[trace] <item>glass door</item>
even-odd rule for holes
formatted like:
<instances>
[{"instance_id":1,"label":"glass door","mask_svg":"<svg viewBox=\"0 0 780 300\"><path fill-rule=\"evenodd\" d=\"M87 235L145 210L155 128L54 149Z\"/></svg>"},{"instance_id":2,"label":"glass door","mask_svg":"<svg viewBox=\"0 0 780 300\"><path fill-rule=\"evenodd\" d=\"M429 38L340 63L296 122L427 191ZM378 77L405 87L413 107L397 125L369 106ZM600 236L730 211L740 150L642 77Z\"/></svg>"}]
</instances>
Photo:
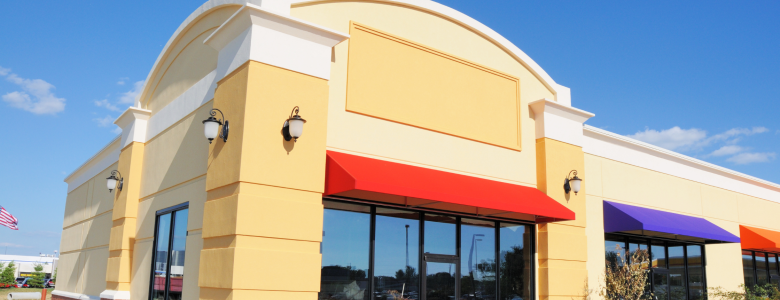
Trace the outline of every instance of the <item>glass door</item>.
<instances>
[{"instance_id":1,"label":"glass door","mask_svg":"<svg viewBox=\"0 0 780 300\"><path fill-rule=\"evenodd\" d=\"M155 233L153 257L152 260L153 264L152 268L150 293L149 298L152 300L181 300L184 275L187 233L188 215L188 202L180 205L157 212L156 229Z\"/></svg>"},{"instance_id":2,"label":"glass door","mask_svg":"<svg viewBox=\"0 0 780 300\"><path fill-rule=\"evenodd\" d=\"M460 265L458 257L454 255L448 255L425 253L423 256L423 273L425 276L422 283L423 287L423 300L446 300L459 299L458 294L455 292L459 290L459 283L457 279L460 277L459 270Z\"/></svg>"}]
</instances>

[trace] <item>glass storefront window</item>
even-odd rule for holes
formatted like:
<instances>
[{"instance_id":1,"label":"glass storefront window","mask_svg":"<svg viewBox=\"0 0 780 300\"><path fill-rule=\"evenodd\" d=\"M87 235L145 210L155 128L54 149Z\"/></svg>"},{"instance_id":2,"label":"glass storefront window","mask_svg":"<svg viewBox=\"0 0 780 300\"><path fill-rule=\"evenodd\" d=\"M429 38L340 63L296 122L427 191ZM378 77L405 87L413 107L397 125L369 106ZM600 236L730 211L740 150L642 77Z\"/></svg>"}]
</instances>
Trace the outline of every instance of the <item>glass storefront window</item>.
<instances>
[{"instance_id":1,"label":"glass storefront window","mask_svg":"<svg viewBox=\"0 0 780 300\"><path fill-rule=\"evenodd\" d=\"M705 298L704 281L704 277L702 259L702 246L698 245L687 245L687 258L688 278L689 300L699 300Z\"/></svg>"},{"instance_id":2,"label":"glass storefront window","mask_svg":"<svg viewBox=\"0 0 780 300\"><path fill-rule=\"evenodd\" d=\"M670 246L667 248L669 259L669 283L670 289L669 294L671 300L686 300L686 285L685 262L685 252L684 246L680 245Z\"/></svg>"},{"instance_id":3,"label":"glass storefront window","mask_svg":"<svg viewBox=\"0 0 780 300\"><path fill-rule=\"evenodd\" d=\"M771 284L780 288L780 266L778 262L778 254L774 253L759 252L746 250L742 250L742 254L744 279L746 286L751 287L756 285L761 286Z\"/></svg>"},{"instance_id":4,"label":"glass storefront window","mask_svg":"<svg viewBox=\"0 0 780 300\"><path fill-rule=\"evenodd\" d=\"M150 299L155 300L178 300L182 299L182 290L184 277L188 216L188 204L186 203L175 207L158 212L154 246L151 285Z\"/></svg>"},{"instance_id":5,"label":"glass storefront window","mask_svg":"<svg viewBox=\"0 0 780 300\"><path fill-rule=\"evenodd\" d=\"M756 283L760 286L766 285L768 282L767 278L768 276L767 263L766 254L761 252L756 252L755 255Z\"/></svg>"},{"instance_id":6,"label":"glass storefront window","mask_svg":"<svg viewBox=\"0 0 780 300\"><path fill-rule=\"evenodd\" d=\"M374 280L373 280L375 288L374 299L386 299L386 295L404 292L402 296L408 298L419 294L419 277L418 265L419 257L419 213L383 208L376 208L376 214Z\"/></svg>"},{"instance_id":7,"label":"glass storefront window","mask_svg":"<svg viewBox=\"0 0 780 300\"><path fill-rule=\"evenodd\" d=\"M769 264L768 264L770 276L770 282L779 288L780 288L780 274L778 268L778 260L777 262L778 257L777 254L771 253L769 255Z\"/></svg>"},{"instance_id":8,"label":"glass storefront window","mask_svg":"<svg viewBox=\"0 0 780 300\"><path fill-rule=\"evenodd\" d=\"M668 268L665 250L664 242L660 241L652 241L651 252L650 257L651 255L651 268L661 268L665 269Z\"/></svg>"},{"instance_id":9,"label":"glass storefront window","mask_svg":"<svg viewBox=\"0 0 780 300\"><path fill-rule=\"evenodd\" d=\"M435 299L504 300L533 299L534 234L532 225L504 223L492 220L452 216L441 213L432 213L410 209L358 204L347 202L324 200L323 238L321 243L322 265L321 286L318 299L361 300Z\"/></svg>"},{"instance_id":10,"label":"glass storefront window","mask_svg":"<svg viewBox=\"0 0 780 300\"><path fill-rule=\"evenodd\" d=\"M755 273L753 261L753 255L752 251L744 251L743 249L742 253L743 267L744 279L745 285L749 287L753 286L757 283L754 278L754 273Z\"/></svg>"},{"instance_id":11,"label":"glass storefront window","mask_svg":"<svg viewBox=\"0 0 780 300\"><path fill-rule=\"evenodd\" d=\"M606 263L614 264L613 260L618 259L616 246L623 250L625 246L629 251L629 258L635 251L649 251L649 262L629 262L633 263L649 263L650 271L646 285L646 291L652 291L654 300L701 300L705 298L706 284L704 261L704 248L701 244L686 243L618 234L605 234L605 247Z\"/></svg>"},{"instance_id":12,"label":"glass storefront window","mask_svg":"<svg viewBox=\"0 0 780 300\"><path fill-rule=\"evenodd\" d=\"M529 226L505 223L500 223L499 232L500 245L499 248L499 276L500 280L499 285L500 292L499 293L501 300L525 299L532 299L531 295L532 281L532 268L530 260L534 257L530 246L532 239L532 233Z\"/></svg>"},{"instance_id":13,"label":"glass storefront window","mask_svg":"<svg viewBox=\"0 0 780 300\"><path fill-rule=\"evenodd\" d=\"M456 217L432 214L425 214L425 233L424 252L429 253L453 255L456 255Z\"/></svg>"},{"instance_id":14,"label":"glass storefront window","mask_svg":"<svg viewBox=\"0 0 780 300\"><path fill-rule=\"evenodd\" d=\"M625 251L625 241L621 240L615 240L607 239L605 242L605 259L607 263L610 267L617 266L621 266L623 261L620 257Z\"/></svg>"},{"instance_id":15,"label":"glass storefront window","mask_svg":"<svg viewBox=\"0 0 780 300\"><path fill-rule=\"evenodd\" d=\"M158 216L158 222L156 236L156 242L154 256L155 256L154 260L151 299L154 300L165 300L165 286L168 262L168 247L170 239L170 231L172 214L166 214L164 215Z\"/></svg>"},{"instance_id":16,"label":"glass storefront window","mask_svg":"<svg viewBox=\"0 0 780 300\"><path fill-rule=\"evenodd\" d=\"M462 250L461 259L461 282L460 286L462 298L469 299L495 299L496 291L496 224L492 221L476 220L463 218L461 221L461 246Z\"/></svg>"},{"instance_id":17,"label":"glass storefront window","mask_svg":"<svg viewBox=\"0 0 780 300\"><path fill-rule=\"evenodd\" d=\"M322 262L321 277L321 288L319 294L319 299L338 299L361 300L368 299L368 279L370 228L370 213L365 213L365 207L340 204L331 206L326 204L323 223L323 239L321 245ZM339 209L327 209L334 206ZM399 240L400 244L404 240Z\"/></svg>"}]
</instances>

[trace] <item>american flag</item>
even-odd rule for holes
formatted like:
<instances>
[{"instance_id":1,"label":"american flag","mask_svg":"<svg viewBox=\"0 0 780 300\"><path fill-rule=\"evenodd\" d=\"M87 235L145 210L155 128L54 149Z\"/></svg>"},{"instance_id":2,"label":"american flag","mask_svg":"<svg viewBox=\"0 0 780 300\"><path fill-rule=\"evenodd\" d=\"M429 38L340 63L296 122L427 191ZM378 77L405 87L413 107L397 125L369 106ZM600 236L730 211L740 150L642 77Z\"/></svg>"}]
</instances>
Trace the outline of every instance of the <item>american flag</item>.
<instances>
[{"instance_id":1,"label":"american flag","mask_svg":"<svg viewBox=\"0 0 780 300\"><path fill-rule=\"evenodd\" d=\"M0 225L5 226L13 230L18 230L18 221L14 216L9 213L1 206L0 207Z\"/></svg>"}]
</instances>

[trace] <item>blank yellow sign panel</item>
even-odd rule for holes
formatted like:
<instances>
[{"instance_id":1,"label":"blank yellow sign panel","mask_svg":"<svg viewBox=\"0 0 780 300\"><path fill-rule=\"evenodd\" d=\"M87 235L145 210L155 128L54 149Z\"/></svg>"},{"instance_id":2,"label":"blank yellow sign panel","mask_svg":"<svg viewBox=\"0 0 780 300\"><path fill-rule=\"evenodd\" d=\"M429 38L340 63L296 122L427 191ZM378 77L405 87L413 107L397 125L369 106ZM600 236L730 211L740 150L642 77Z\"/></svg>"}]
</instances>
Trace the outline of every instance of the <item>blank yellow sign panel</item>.
<instances>
[{"instance_id":1,"label":"blank yellow sign panel","mask_svg":"<svg viewBox=\"0 0 780 300\"><path fill-rule=\"evenodd\" d=\"M353 112L506 148L520 151L520 119L519 79L514 77L402 38L352 22L350 31L348 71L347 111Z\"/></svg>"}]
</instances>

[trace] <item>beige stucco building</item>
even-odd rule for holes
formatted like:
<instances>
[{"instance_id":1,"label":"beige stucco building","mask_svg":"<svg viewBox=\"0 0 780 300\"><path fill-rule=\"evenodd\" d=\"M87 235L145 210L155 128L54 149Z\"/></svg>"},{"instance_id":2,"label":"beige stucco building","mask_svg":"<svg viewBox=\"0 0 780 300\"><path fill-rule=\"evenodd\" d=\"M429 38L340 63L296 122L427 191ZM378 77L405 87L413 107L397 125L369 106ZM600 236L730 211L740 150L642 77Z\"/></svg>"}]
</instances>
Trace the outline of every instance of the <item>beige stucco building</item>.
<instances>
[{"instance_id":1,"label":"beige stucco building","mask_svg":"<svg viewBox=\"0 0 780 300\"><path fill-rule=\"evenodd\" d=\"M653 259L652 290L669 299L700 299L707 286L736 289L739 284L779 279L774 233L780 231L780 185L749 176L583 124L595 114L574 108L569 89L555 82L538 64L505 38L479 22L446 6L428 0L209 0L189 16L174 33L152 67L138 101L115 121L123 133L66 178L68 190L55 299L399 299L400 294L409 299L568 299L582 295L583 286L598 287L612 246L650 250ZM222 124L207 141L204 120L213 115ZM575 177L582 178L580 189L564 190L563 181ZM291 112L296 106L305 122L301 136ZM108 193L106 180L113 175L119 180Z\"/></svg>"}]
</instances>

